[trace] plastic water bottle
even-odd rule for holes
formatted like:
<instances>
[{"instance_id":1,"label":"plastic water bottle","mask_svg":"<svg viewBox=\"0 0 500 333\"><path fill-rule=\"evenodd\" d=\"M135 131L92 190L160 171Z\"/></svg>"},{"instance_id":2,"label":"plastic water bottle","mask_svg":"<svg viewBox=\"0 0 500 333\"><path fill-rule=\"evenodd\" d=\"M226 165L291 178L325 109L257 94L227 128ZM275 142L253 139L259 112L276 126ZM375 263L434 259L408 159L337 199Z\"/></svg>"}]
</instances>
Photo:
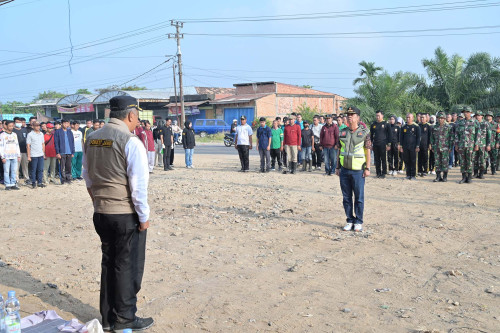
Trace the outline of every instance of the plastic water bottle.
<instances>
[{"instance_id":1,"label":"plastic water bottle","mask_svg":"<svg viewBox=\"0 0 500 333\"><path fill-rule=\"evenodd\" d=\"M132 333L132 329L125 329L124 328L123 333Z\"/></svg>"},{"instance_id":2,"label":"plastic water bottle","mask_svg":"<svg viewBox=\"0 0 500 333\"><path fill-rule=\"evenodd\" d=\"M15 295L15 291L8 291L8 298L5 303L6 317L5 321L6 325L6 333L21 333L21 320L19 312L20 310L20 304Z\"/></svg>"},{"instance_id":3,"label":"plastic water bottle","mask_svg":"<svg viewBox=\"0 0 500 333\"><path fill-rule=\"evenodd\" d=\"M1 294L0 295L0 333L6 333L5 316L5 305L4 300Z\"/></svg>"}]
</instances>

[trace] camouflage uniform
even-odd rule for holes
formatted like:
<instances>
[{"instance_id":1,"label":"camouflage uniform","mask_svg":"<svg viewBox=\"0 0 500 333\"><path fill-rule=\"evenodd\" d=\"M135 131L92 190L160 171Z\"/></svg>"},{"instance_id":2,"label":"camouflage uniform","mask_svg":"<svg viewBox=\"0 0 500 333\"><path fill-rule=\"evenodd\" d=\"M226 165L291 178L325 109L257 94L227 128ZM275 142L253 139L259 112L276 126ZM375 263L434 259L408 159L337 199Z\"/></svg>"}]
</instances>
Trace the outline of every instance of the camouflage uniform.
<instances>
[{"instance_id":1,"label":"camouflage uniform","mask_svg":"<svg viewBox=\"0 0 500 333\"><path fill-rule=\"evenodd\" d=\"M492 121L487 124L489 124L490 136L490 141L491 149L488 153L489 157L489 165L491 168L492 175L496 174L497 163L498 149L496 148L497 134L497 129L499 129L499 124L492 120ZM494 117L493 111L489 111L485 114L488 116ZM488 164L486 167L488 168Z\"/></svg>"},{"instance_id":2,"label":"camouflage uniform","mask_svg":"<svg viewBox=\"0 0 500 333\"><path fill-rule=\"evenodd\" d=\"M463 178L460 183L469 182L472 177L473 165L473 155L475 146L478 145L479 137L479 124L476 119L472 118L468 120L464 118L458 121L456 126L455 141L460 156L461 170ZM470 112L472 111L470 107L464 107L464 112Z\"/></svg>"},{"instance_id":3,"label":"camouflage uniform","mask_svg":"<svg viewBox=\"0 0 500 333\"><path fill-rule=\"evenodd\" d=\"M480 178L484 178L482 176L486 169L486 162L487 152L486 148L490 145L491 138L490 125L484 120L480 122L478 121L479 126L478 139L478 144L479 150L474 152L474 175ZM475 115L483 115L482 111L478 110Z\"/></svg>"},{"instance_id":4,"label":"camouflage uniform","mask_svg":"<svg viewBox=\"0 0 500 333\"><path fill-rule=\"evenodd\" d=\"M433 128L431 135L431 142L432 149L435 155L435 162L436 172L448 172L449 159L449 155L454 143L453 128L451 125L445 123L442 127L439 124L439 118L445 118L444 112L439 112L437 116L438 122Z\"/></svg>"}]
</instances>

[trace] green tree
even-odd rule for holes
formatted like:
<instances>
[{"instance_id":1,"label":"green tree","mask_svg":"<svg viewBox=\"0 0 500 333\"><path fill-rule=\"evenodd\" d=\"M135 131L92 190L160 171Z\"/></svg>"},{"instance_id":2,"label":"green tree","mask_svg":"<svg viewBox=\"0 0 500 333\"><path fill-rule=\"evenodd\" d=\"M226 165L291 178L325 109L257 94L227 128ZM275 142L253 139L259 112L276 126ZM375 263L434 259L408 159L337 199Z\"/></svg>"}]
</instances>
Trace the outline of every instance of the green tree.
<instances>
[{"instance_id":1,"label":"green tree","mask_svg":"<svg viewBox=\"0 0 500 333\"><path fill-rule=\"evenodd\" d=\"M304 103L300 105L297 107L295 112L301 114L303 119L304 120L309 121L307 122L312 123L314 115L321 114L316 105L313 109L309 106L304 102Z\"/></svg>"},{"instance_id":2,"label":"green tree","mask_svg":"<svg viewBox=\"0 0 500 333\"><path fill-rule=\"evenodd\" d=\"M0 102L0 113L7 114L13 114L26 113L26 109L21 109L16 107L28 105L27 104L19 101L11 101L13 102L7 101L9 102L3 103Z\"/></svg>"},{"instance_id":3,"label":"green tree","mask_svg":"<svg viewBox=\"0 0 500 333\"><path fill-rule=\"evenodd\" d=\"M444 109L449 110L454 106L458 104L467 104L474 105L481 108L488 108L495 107L500 105L500 58L496 58L492 57L487 53L482 52L473 54L466 60L457 54L450 56L447 55L442 48L439 47L435 50L433 59L423 59L422 63L427 72L430 83L422 90L422 94L428 99L435 100Z\"/></svg>"},{"instance_id":4,"label":"green tree","mask_svg":"<svg viewBox=\"0 0 500 333\"><path fill-rule=\"evenodd\" d=\"M81 88L83 89L79 89L74 93L77 94L93 94L86 88Z\"/></svg>"},{"instance_id":5,"label":"green tree","mask_svg":"<svg viewBox=\"0 0 500 333\"><path fill-rule=\"evenodd\" d=\"M50 91L45 91L38 94L35 98L34 100L46 99L61 98L67 95L65 94L54 91L48 90Z\"/></svg>"},{"instance_id":6,"label":"green tree","mask_svg":"<svg viewBox=\"0 0 500 333\"><path fill-rule=\"evenodd\" d=\"M373 78L377 76L377 73L384 69L381 67L375 66L375 62L370 62L362 61L358 64L362 67L359 73L360 78L356 78L353 82L353 85L356 85L360 83L371 85L370 84Z\"/></svg>"},{"instance_id":7,"label":"green tree","mask_svg":"<svg viewBox=\"0 0 500 333\"><path fill-rule=\"evenodd\" d=\"M96 92L100 94L111 91L115 90L134 91L147 90L147 88L145 87L140 87L136 85L127 86L123 86L121 87L117 85L113 85L105 88L103 88L95 89Z\"/></svg>"}]
</instances>

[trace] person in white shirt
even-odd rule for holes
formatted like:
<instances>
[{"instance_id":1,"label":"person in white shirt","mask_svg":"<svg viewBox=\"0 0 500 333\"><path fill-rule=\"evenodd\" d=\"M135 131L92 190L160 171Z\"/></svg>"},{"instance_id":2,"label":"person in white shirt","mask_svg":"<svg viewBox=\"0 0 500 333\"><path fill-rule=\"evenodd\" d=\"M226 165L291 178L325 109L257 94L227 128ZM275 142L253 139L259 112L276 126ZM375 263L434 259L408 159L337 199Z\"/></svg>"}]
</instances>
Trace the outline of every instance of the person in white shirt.
<instances>
[{"instance_id":1,"label":"person in white shirt","mask_svg":"<svg viewBox=\"0 0 500 333\"><path fill-rule=\"evenodd\" d=\"M44 160L45 156L45 145L44 134L40 130L41 125L37 122L32 124L32 131L28 133L27 140L27 153L28 159L31 163L31 174L32 188L35 189L38 182L38 187L46 187L43 183Z\"/></svg>"},{"instance_id":2,"label":"person in white shirt","mask_svg":"<svg viewBox=\"0 0 500 333\"><path fill-rule=\"evenodd\" d=\"M72 133L74 138L75 153L72 159L72 167L71 171L73 180L82 180L82 168L83 146L83 133L79 129L80 124L76 121L73 121L71 128Z\"/></svg>"},{"instance_id":3,"label":"person in white shirt","mask_svg":"<svg viewBox=\"0 0 500 333\"><path fill-rule=\"evenodd\" d=\"M245 116L241 116L240 120L241 124L236 128L235 147L238 151L241 165L241 169L240 172L249 172L249 152L252 148L252 139L253 131L251 127L247 124L247 120Z\"/></svg>"},{"instance_id":4,"label":"person in white shirt","mask_svg":"<svg viewBox=\"0 0 500 333\"><path fill-rule=\"evenodd\" d=\"M0 158L3 164L4 176L5 190L20 190L16 183L16 179L18 167L18 164L21 160L21 154L17 134L13 133L14 127L14 121L7 121L5 129L0 135Z\"/></svg>"}]
</instances>

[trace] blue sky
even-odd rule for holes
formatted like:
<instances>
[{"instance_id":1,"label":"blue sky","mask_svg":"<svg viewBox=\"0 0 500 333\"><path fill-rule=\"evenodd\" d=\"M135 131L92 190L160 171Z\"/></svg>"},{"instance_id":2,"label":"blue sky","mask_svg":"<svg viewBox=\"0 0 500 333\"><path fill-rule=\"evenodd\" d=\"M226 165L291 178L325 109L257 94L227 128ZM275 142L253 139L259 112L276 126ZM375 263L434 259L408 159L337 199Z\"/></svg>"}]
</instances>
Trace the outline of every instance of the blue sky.
<instances>
[{"instance_id":1,"label":"blue sky","mask_svg":"<svg viewBox=\"0 0 500 333\"><path fill-rule=\"evenodd\" d=\"M436 47L442 46L448 54L457 53L466 57L473 53L483 51L500 57L500 34L422 37L408 38L282 39L187 36L181 41L186 86L209 86L232 87L233 83L260 81L275 81L299 85L308 84L319 90L329 91L348 97L353 96L352 82L359 70L358 63L363 60L372 61L390 72L401 70L425 74L420 60L432 57ZM69 48L68 9L67 0L16 0L12 3L0 7L0 102L16 100L28 102L41 90L55 90L69 94L80 88L93 89L114 84L121 84L161 63L166 55L176 54L175 40L160 38L175 29L166 24L163 28L136 36L74 51L72 74L66 64L70 58ZM75 46L173 19L184 19L276 15L351 11L400 6L409 6L458 2L453 0L427 1L320 0L195 1L70 0L71 14L72 41ZM306 20L220 23L185 23L182 33L232 34L372 32L402 30L414 30L497 25L500 12L500 5L485 8L343 18ZM132 83L153 89L172 87L172 69L168 64ZM34 60L11 63L34 53L45 53L60 49L61 54ZM128 51L77 64L76 63L121 47L131 47ZM59 68L21 76L19 74L60 66ZM500 31L500 27L475 31L485 32ZM494 0L476 1L482 4L497 4Z\"/></svg>"}]
</instances>

